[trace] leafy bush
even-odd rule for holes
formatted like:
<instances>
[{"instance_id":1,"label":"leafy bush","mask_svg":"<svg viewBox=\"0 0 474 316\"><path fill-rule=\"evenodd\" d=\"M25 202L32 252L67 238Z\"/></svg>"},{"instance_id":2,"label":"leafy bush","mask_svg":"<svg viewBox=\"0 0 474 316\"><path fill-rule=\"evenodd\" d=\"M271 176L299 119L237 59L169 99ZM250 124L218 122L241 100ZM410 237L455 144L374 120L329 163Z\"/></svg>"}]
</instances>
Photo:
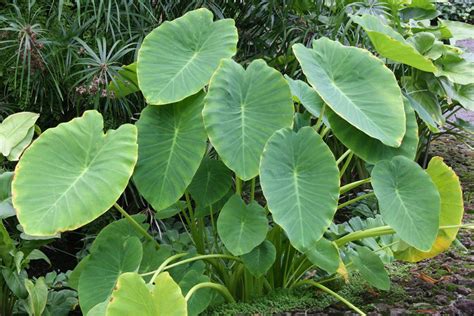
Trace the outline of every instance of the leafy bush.
<instances>
[{"instance_id":1,"label":"leafy bush","mask_svg":"<svg viewBox=\"0 0 474 316\"><path fill-rule=\"evenodd\" d=\"M390 25L383 17L363 14L349 18L368 35L362 42L369 43L381 58L361 48L341 44L326 37L315 39L311 47L298 43L292 46L293 53L308 83L286 77L259 58L242 66L231 58L237 53L238 32L233 19L214 20L212 11L198 8L170 22L163 23L144 38L136 62L105 76L112 79L101 83L119 99L141 93L147 103L135 125L123 124L104 133L104 117L96 110L87 111L80 117L46 130L29 146L37 117L31 113L15 114L2 122L2 155L11 161L19 160L2 197L14 212L25 234L44 239L82 227L114 207L124 218L110 224L99 233L84 258L70 276L69 285L78 291L81 309L84 314L127 315L140 309L146 315L196 315L225 298L228 302L245 301L278 288L313 286L334 296L359 313L363 312L324 284L329 280L338 277L349 281L351 272L358 272L368 284L382 290L390 289L390 280L384 264L396 259L414 262L432 257L449 248L462 226L463 204L460 183L455 173L438 157L432 158L425 171L415 161L419 139L415 111L429 124L429 119L422 116L424 109L416 104L418 90L409 90L408 85L440 82L453 90L452 99L469 108L472 102L462 92L473 84L464 69L474 66L456 48L444 44L438 27L418 25L413 35L404 36L395 30L397 19ZM131 216L116 202L131 180L154 211L156 219L176 218L173 226L161 225L162 234L154 237L144 215ZM381 213L367 219L353 218L343 225L336 225L333 218L338 210L367 198L376 197ZM370 165L370 176L340 183L355 156ZM338 154L327 145L335 138L348 147ZM0 254L4 263L12 262L10 249ZM370 183L372 190L353 196L357 189ZM44 309L44 299L34 308ZM90 71L86 75L92 78L99 73ZM397 78L403 77L401 90ZM411 7L402 7L408 15ZM106 47L100 39L97 46Z\"/></svg>"}]
</instances>

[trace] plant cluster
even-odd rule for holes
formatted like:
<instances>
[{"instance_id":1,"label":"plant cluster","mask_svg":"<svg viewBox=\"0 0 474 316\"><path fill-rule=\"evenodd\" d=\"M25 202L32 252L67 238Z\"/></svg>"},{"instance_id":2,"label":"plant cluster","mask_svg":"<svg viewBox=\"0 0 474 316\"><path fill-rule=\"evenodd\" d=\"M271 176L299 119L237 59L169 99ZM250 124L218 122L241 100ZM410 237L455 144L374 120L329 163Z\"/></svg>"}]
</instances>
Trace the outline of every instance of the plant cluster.
<instances>
[{"instance_id":1,"label":"plant cluster","mask_svg":"<svg viewBox=\"0 0 474 316\"><path fill-rule=\"evenodd\" d=\"M395 259L413 262L428 259L448 249L460 229L473 227L462 223L464 209L460 181L452 169L439 157L431 158L425 170L415 162L423 129L436 130L444 121L442 105L423 101L443 98L447 111L458 105L472 110L473 63L465 58L461 49L442 40L459 38L472 26L442 20L436 27L426 23L436 10L429 1L388 1L383 4L354 3L344 7L349 18L342 31L344 44L324 36L291 45L292 60L300 66L300 80L286 76L262 59L246 60L241 64L234 60L238 50L238 30L233 19L215 19L212 11L202 8L161 24L144 37L134 63L113 69L102 67L100 71L84 71L93 82L83 86L84 94L93 89L119 100L137 95L147 102L135 124L126 123L104 132L104 117L96 110L85 111L81 116L42 132L34 127L39 115L27 111L11 115L0 124L0 150L5 159L17 163L14 171L2 174L0 197L6 219L17 220L24 237L45 242L90 223L113 207L124 217L102 229L67 281L69 287L76 290L83 315L186 315L196 315L223 301L247 301L280 288L314 287L336 297L360 314L364 312L327 286L336 277L350 283L352 273L358 273L368 284L381 290L390 289L390 279L384 265ZM8 232L4 230L0 255L4 268L14 272L15 284L4 277L4 291L10 299L4 313L10 314L17 297L14 286L27 288L27 311L35 316L44 312L50 295L41 278L33 282L14 265L22 262L10 257L28 258L27 250L8 245ZM117 202L131 182L155 214L156 226L150 227L144 214L131 215ZM337 211L366 199L375 199L380 212L366 218L354 217L341 225L333 220ZM312 5L301 0L296 8L305 12ZM129 49L112 47L120 56ZM97 40L98 47L106 47L105 41ZM84 65L95 60L84 57Z\"/></svg>"}]
</instances>

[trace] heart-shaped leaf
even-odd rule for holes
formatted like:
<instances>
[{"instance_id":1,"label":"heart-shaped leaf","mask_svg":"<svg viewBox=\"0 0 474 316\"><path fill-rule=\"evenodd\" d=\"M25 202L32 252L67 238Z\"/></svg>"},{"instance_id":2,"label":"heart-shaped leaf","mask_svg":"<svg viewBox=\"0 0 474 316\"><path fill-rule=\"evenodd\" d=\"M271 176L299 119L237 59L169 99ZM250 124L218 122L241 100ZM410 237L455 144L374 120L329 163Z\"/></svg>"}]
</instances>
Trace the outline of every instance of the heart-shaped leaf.
<instances>
[{"instance_id":1,"label":"heart-shaped leaf","mask_svg":"<svg viewBox=\"0 0 474 316\"><path fill-rule=\"evenodd\" d=\"M144 109L137 123L139 152L137 165L133 177L135 184L142 195L153 207L157 212L172 205L181 197L192 180L199 166L206 149L206 136L201 115L203 104L204 93L201 92L175 104L171 104L160 106L149 106Z\"/></svg>"},{"instance_id":2,"label":"heart-shaped leaf","mask_svg":"<svg viewBox=\"0 0 474 316\"><path fill-rule=\"evenodd\" d=\"M305 254L310 261L316 266L324 270L330 274L334 273L338 270L339 266L339 260L340 260L338 248L330 241L322 237L319 241L315 242L313 246L309 248Z\"/></svg>"},{"instance_id":3,"label":"heart-shaped leaf","mask_svg":"<svg viewBox=\"0 0 474 316\"><path fill-rule=\"evenodd\" d=\"M357 254L350 256L355 268L359 271L361 275L367 282L373 286L382 290L390 290L390 279L382 261L379 256L367 248L365 247L357 247Z\"/></svg>"},{"instance_id":4,"label":"heart-shaped leaf","mask_svg":"<svg viewBox=\"0 0 474 316\"><path fill-rule=\"evenodd\" d=\"M132 237L124 239L119 235L110 235L95 250L90 256L80 275L78 288L81 310L85 314L96 305L108 299L112 292L120 275L125 272L137 271L142 259L142 246L140 240L136 237Z\"/></svg>"},{"instance_id":5,"label":"heart-shaped leaf","mask_svg":"<svg viewBox=\"0 0 474 316\"><path fill-rule=\"evenodd\" d=\"M263 153L260 168L260 179L263 192L268 202L268 206L275 222L283 228L293 246L301 252L305 252L313 246L322 236L324 232L330 224L336 210L339 193L339 172L333 154L317 133L310 127L303 127L296 133L289 128L279 130L268 140Z\"/></svg>"},{"instance_id":6,"label":"heart-shaped leaf","mask_svg":"<svg viewBox=\"0 0 474 316\"><path fill-rule=\"evenodd\" d=\"M173 103L181 100L200 91L208 82L219 63L221 59L231 57L235 54L238 37L237 30L232 19L225 19L213 22L213 14L209 10L202 8L187 13L181 17L170 22L166 21L146 36L138 53L137 75L140 88L147 102L154 105Z\"/></svg>"},{"instance_id":7,"label":"heart-shaped leaf","mask_svg":"<svg viewBox=\"0 0 474 316\"><path fill-rule=\"evenodd\" d=\"M151 290L137 273L125 273L121 275L112 294L111 301L108 305L106 311L106 316L124 316L135 315L138 310L141 316L188 316L186 302L183 296L180 288L167 272L159 274L155 281L155 285Z\"/></svg>"},{"instance_id":8,"label":"heart-shaped leaf","mask_svg":"<svg viewBox=\"0 0 474 316\"><path fill-rule=\"evenodd\" d=\"M29 144L33 138L34 130L34 125L39 116L38 114L29 112L20 112L11 115L4 119L0 126L0 153L10 161L15 161L19 159L19 157L23 151Z\"/></svg>"},{"instance_id":9,"label":"heart-shaped leaf","mask_svg":"<svg viewBox=\"0 0 474 316\"><path fill-rule=\"evenodd\" d=\"M258 167L263 147L270 136L278 129L291 126L293 118L293 103L289 87L282 75L277 71L269 66L262 60L256 60L251 63L246 70L241 66L232 60L227 59L222 61L212 78L210 85L203 112L204 121L210 140L223 162L243 180L249 180L258 175Z\"/></svg>"},{"instance_id":10,"label":"heart-shaped leaf","mask_svg":"<svg viewBox=\"0 0 474 316\"><path fill-rule=\"evenodd\" d=\"M51 236L63 231L72 230L90 222L108 210L115 202L126 187L133 171L137 158L136 127L126 123L116 130L110 130L104 135L102 115L95 111L86 111L81 117L47 130L25 151L15 170L16 175L12 183L13 204L17 212L17 216L26 233L35 236Z\"/></svg>"},{"instance_id":11,"label":"heart-shaped leaf","mask_svg":"<svg viewBox=\"0 0 474 316\"><path fill-rule=\"evenodd\" d=\"M373 15L364 15L362 16L351 16L352 20L361 26L367 33L376 51L382 56L398 62L403 63L427 72L432 72L436 71L436 67L433 65L432 61L425 57L416 50L415 47L405 40L402 35L383 23L379 18Z\"/></svg>"},{"instance_id":12,"label":"heart-shaped leaf","mask_svg":"<svg viewBox=\"0 0 474 316\"><path fill-rule=\"evenodd\" d=\"M328 106L342 118L363 132L389 146L399 147L405 133L405 118L403 107L402 95L394 74L378 59L367 51L353 47L346 47L339 43L323 37L323 38L313 41L313 49L307 48L300 44L294 44L293 50L308 81L318 93Z\"/></svg>"},{"instance_id":13,"label":"heart-shaped leaf","mask_svg":"<svg viewBox=\"0 0 474 316\"><path fill-rule=\"evenodd\" d=\"M440 226L460 225L462 221L464 210L462 190L458 177L452 169L444 163L442 157L433 157L429 163L426 171L436 186L439 192L441 200L441 206L439 222ZM396 258L410 262L414 262L433 257L448 249L451 244L455 239L460 228L452 228L440 230L432 247L429 251L425 252L420 251L415 248L411 247L395 254Z\"/></svg>"},{"instance_id":14,"label":"heart-shaped leaf","mask_svg":"<svg viewBox=\"0 0 474 316\"><path fill-rule=\"evenodd\" d=\"M201 164L188 188L188 190L191 194L193 198L200 207L204 207L213 204L223 198L229 190L232 184L232 176L230 170L220 161L206 157L202 160Z\"/></svg>"},{"instance_id":15,"label":"heart-shaped leaf","mask_svg":"<svg viewBox=\"0 0 474 316\"><path fill-rule=\"evenodd\" d=\"M381 215L386 223L392 227L402 240L422 251L426 251L430 250L438 232L440 209L440 196L436 187L430 177L418 164L403 156L397 156L389 161L386 160L378 162L372 170L372 184L376 196L379 202Z\"/></svg>"},{"instance_id":16,"label":"heart-shaped leaf","mask_svg":"<svg viewBox=\"0 0 474 316\"><path fill-rule=\"evenodd\" d=\"M265 210L257 202L253 201L249 205L245 205L244 201L237 195L233 195L223 207L219 215L217 222L217 229L219 235L227 249L235 256L242 255L248 253L258 245L265 239L268 229L268 225Z\"/></svg>"},{"instance_id":17,"label":"heart-shaped leaf","mask_svg":"<svg viewBox=\"0 0 474 316\"><path fill-rule=\"evenodd\" d=\"M381 160L388 160L397 155L401 155L411 159L415 158L418 146L418 126L414 110L408 105L408 101L405 101L406 127L406 133L399 148L390 147L385 145L378 140L370 137L357 129L345 121L328 108L327 116L334 134L345 146L349 148L360 158L370 163L376 163Z\"/></svg>"},{"instance_id":18,"label":"heart-shaped leaf","mask_svg":"<svg viewBox=\"0 0 474 316\"><path fill-rule=\"evenodd\" d=\"M286 79L290 87L291 92L293 97L297 99L296 101L300 103L304 106L306 110L316 117L319 117L323 106L324 102L315 90L311 88L308 84L303 81L299 80L294 80L289 77L285 74L285 79Z\"/></svg>"},{"instance_id":19,"label":"heart-shaped leaf","mask_svg":"<svg viewBox=\"0 0 474 316\"><path fill-rule=\"evenodd\" d=\"M263 276L272 266L276 259L276 250L274 245L270 241L266 240L264 242L255 248L250 252L241 256L241 258L245 266L253 276L258 277L256 278Z\"/></svg>"}]
</instances>

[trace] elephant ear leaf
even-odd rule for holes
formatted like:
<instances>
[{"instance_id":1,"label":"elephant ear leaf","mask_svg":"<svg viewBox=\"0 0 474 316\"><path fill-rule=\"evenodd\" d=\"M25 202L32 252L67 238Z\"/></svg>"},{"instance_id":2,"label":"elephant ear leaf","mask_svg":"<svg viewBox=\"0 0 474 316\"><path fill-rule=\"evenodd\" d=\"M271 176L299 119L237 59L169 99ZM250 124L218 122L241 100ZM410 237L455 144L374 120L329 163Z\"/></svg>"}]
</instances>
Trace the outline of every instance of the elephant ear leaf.
<instances>
[{"instance_id":1,"label":"elephant ear leaf","mask_svg":"<svg viewBox=\"0 0 474 316\"><path fill-rule=\"evenodd\" d=\"M157 105L177 102L200 91L208 82L219 63L221 59L231 57L235 54L238 36L236 28L232 19L225 19L214 22L212 11L202 8L187 13L181 17L169 22L165 22L146 36L138 53L137 73L139 86L148 104Z\"/></svg>"},{"instance_id":2,"label":"elephant ear leaf","mask_svg":"<svg viewBox=\"0 0 474 316\"><path fill-rule=\"evenodd\" d=\"M39 116L38 114L29 112L19 112L11 115L4 119L0 126L0 153L10 161L17 161L22 153L32 140L34 132L34 126Z\"/></svg>"},{"instance_id":3,"label":"elephant ear leaf","mask_svg":"<svg viewBox=\"0 0 474 316\"><path fill-rule=\"evenodd\" d=\"M351 255L351 259L353 263L355 268L359 271L362 277L371 285L382 290L390 290L390 279L382 261L379 256L367 248L365 247L357 247L357 254Z\"/></svg>"},{"instance_id":4,"label":"elephant ear leaf","mask_svg":"<svg viewBox=\"0 0 474 316\"><path fill-rule=\"evenodd\" d=\"M158 106L148 106L143 110L137 123L138 133L138 160L133 179L138 189L143 196L153 207L156 211L160 211L176 203L190 184L200 164L206 149L206 135L201 115L203 105L204 93L200 92L177 103Z\"/></svg>"},{"instance_id":5,"label":"elephant ear leaf","mask_svg":"<svg viewBox=\"0 0 474 316\"><path fill-rule=\"evenodd\" d=\"M134 315L139 311L142 316L184 316L188 315L186 301L182 294L180 287L171 277L168 272L163 272L156 278L155 283L151 290L140 276L140 275L134 272L129 272L121 275L111 296L110 302L106 309L106 316L123 316Z\"/></svg>"},{"instance_id":6,"label":"elephant ear leaf","mask_svg":"<svg viewBox=\"0 0 474 316\"><path fill-rule=\"evenodd\" d=\"M218 233L227 249L234 255L241 255L249 252L265 240L268 229L268 225L265 210L258 203L254 201L247 205L244 202L238 195L233 195L223 207L219 215L217 222L217 227Z\"/></svg>"},{"instance_id":7,"label":"elephant ear leaf","mask_svg":"<svg viewBox=\"0 0 474 316\"><path fill-rule=\"evenodd\" d=\"M453 170L443 162L442 157L433 157L429 163L426 171L436 186L439 192L441 200L441 206L439 222L439 226L453 226L460 225L462 221L464 210L462 191L459 179ZM447 250L455 239L458 232L459 228L440 229L433 245L429 251L423 252L413 247L409 247L395 253L395 258L411 262L415 262L433 257Z\"/></svg>"},{"instance_id":8,"label":"elephant ear leaf","mask_svg":"<svg viewBox=\"0 0 474 316\"><path fill-rule=\"evenodd\" d=\"M12 183L12 200L20 223L27 234L35 236L51 236L63 231L76 229L92 221L111 208L126 187L131 176L137 159L137 132L134 125L124 124L116 130L110 130L104 135L103 130L103 122L101 114L96 111L86 111L81 117L47 130L25 151L22 158L16 167L14 179Z\"/></svg>"},{"instance_id":9,"label":"elephant ear leaf","mask_svg":"<svg viewBox=\"0 0 474 316\"><path fill-rule=\"evenodd\" d=\"M293 44L293 50L308 81L327 105L338 115L350 124L371 137L379 140L387 146L399 147L405 133L405 117L401 92L394 74L377 58L365 50L354 47L348 47L324 37L313 41L313 48L307 48L301 44Z\"/></svg>"},{"instance_id":10,"label":"elephant ear leaf","mask_svg":"<svg viewBox=\"0 0 474 316\"><path fill-rule=\"evenodd\" d=\"M258 278L264 275L272 266L276 259L276 248L270 241L266 240L264 242L255 248L250 252L241 256L242 261L251 274Z\"/></svg>"},{"instance_id":11,"label":"elephant ear leaf","mask_svg":"<svg viewBox=\"0 0 474 316\"><path fill-rule=\"evenodd\" d=\"M336 210L339 193L339 172L334 157L329 148L311 127L303 127L297 133L288 128L277 131L268 141L263 152L260 167L260 179L263 192L268 202L268 206L275 222L282 227L294 247L304 253L314 245L321 237L330 224Z\"/></svg>"},{"instance_id":12,"label":"elephant ear leaf","mask_svg":"<svg viewBox=\"0 0 474 316\"><path fill-rule=\"evenodd\" d=\"M386 160L378 162L372 170L372 185L376 196L379 202L381 214L385 222L393 228L403 241L416 248L423 251L430 250L438 232L440 211L440 196L437 189L430 176L415 162L403 156L397 156L388 161Z\"/></svg>"},{"instance_id":13,"label":"elephant ear leaf","mask_svg":"<svg viewBox=\"0 0 474 316\"><path fill-rule=\"evenodd\" d=\"M280 73L266 64L263 60L255 60L245 69L230 58L222 61L212 78L210 85L203 112L204 123L210 140L224 163L242 179L246 181L251 179L258 175L258 168L261 154L268 138L278 129L291 126L293 119L293 105L291 93L288 84Z\"/></svg>"},{"instance_id":14,"label":"elephant ear leaf","mask_svg":"<svg viewBox=\"0 0 474 316\"><path fill-rule=\"evenodd\" d=\"M330 274L334 273L338 270L339 266L339 261L340 259L338 247L330 241L324 238L322 238L314 244L305 254L310 261L316 266L324 270Z\"/></svg>"},{"instance_id":15,"label":"elephant ear leaf","mask_svg":"<svg viewBox=\"0 0 474 316\"><path fill-rule=\"evenodd\" d=\"M382 56L398 62L406 64L426 72L435 72L436 68L430 59L423 56L417 49L404 39L402 35L383 23L378 17L371 15L364 15L362 16L352 16L352 19L366 31L376 51ZM432 39L434 42L434 35Z\"/></svg>"}]
</instances>

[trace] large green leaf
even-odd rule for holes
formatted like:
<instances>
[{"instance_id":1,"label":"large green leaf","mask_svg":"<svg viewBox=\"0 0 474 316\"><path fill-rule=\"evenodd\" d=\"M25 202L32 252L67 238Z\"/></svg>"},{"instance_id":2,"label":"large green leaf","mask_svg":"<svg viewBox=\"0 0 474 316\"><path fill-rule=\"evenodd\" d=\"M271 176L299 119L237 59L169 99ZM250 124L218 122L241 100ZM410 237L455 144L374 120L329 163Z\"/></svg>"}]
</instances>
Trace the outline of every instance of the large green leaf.
<instances>
[{"instance_id":1,"label":"large green leaf","mask_svg":"<svg viewBox=\"0 0 474 316\"><path fill-rule=\"evenodd\" d=\"M253 249L264 241L268 230L268 226L265 209L254 201L247 205L244 202L238 195L233 195L224 206L219 215L217 222L217 227L218 233L224 244L231 253L236 256L248 253Z\"/></svg>"},{"instance_id":2,"label":"large green leaf","mask_svg":"<svg viewBox=\"0 0 474 316\"><path fill-rule=\"evenodd\" d=\"M201 208L213 204L223 198L229 190L232 184L232 176L230 170L221 161L205 157L195 175L188 189L194 199Z\"/></svg>"},{"instance_id":3,"label":"large green leaf","mask_svg":"<svg viewBox=\"0 0 474 316\"><path fill-rule=\"evenodd\" d=\"M405 133L405 119L402 96L401 92L394 75L381 61L367 51L353 47L346 47L339 43L323 37L313 42L313 49L307 48L300 44L293 45L293 50L309 82L329 107L345 120L363 132L389 146L399 147Z\"/></svg>"},{"instance_id":4,"label":"large green leaf","mask_svg":"<svg viewBox=\"0 0 474 316\"><path fill-rule=\"evenodd\" d=\"M464 211L462 190L458 177L452 169L444 163L442 157L434 157L431 160L426 171L438 189L441 199L441 208L439 222L440 226L460 225L462 221ZM396 258L410 262L414 262L433 257L448 249L451 244L455 239L460 228L451 228L440 230L432 247L429 251L425 252L420 251L415 248L410 247L399 252L395 253Z\"/></svg>"},{"instance_id":5,"label":"large green leaf","mask_svg":"<svg viewBox=\"0 0 474 316\"><path fill-rule=\"evenodd\" d=\"M11 115L4 119L0 126L0 153L9 160L14 161L18 160L20 155L32 140L34 132L34 125L38 118L39 114L28 112L20 112Z\"/></svg>"},{"instance_id":6,"label":"large green leaf","mask_svg":"<svg viewBox=\"0 0 474 316\"><path fill-rule=\"evenodd\" d=\"M406 64L427 72L432 72L436 71L436 67L433 65L432 61L422 55L408 42L397 32L390 27L386 25L377 17L373 15L365 15L361 16L352 16L353 21L360 25L367 33L376 51L382 56L398 62Z\"/></svg>"},{"instance_id":7,"label":"large green leaf","mask_svg":"<svg viewBox=\"0 0 474 316\"><path fill-rule=\"evenodd\" d=\"M442 126L445 121L438 99L435 94L430 91L428 83L420 80L416 83L412 78L402 77L402 82L406 90L406 95L409 103L420 117L433 132L438 132L438 126Z\"/></svg>"},{"instance_id":8,"label":"large green leaf","mask_svg":"<svg viewBox=\"0 0 474 316\"><path fill-rule=\"evenodd\" d=\"M294 80L289 77L285 74L285 79L286 79L290 87L291 92L296 101L302 104L306 109L309 112L315 117L319 117L323 106L324 102L315 90L311 88L308 84L303 81L299 80Z\"/></svg>"},{"instance_id":9,"label":"large green leaf","mask_svg":"<svg viewBox=\"0 0 474 316\"><path fill-rule=\"evenodd\" d=\"M15 170L16 174L12 184L13 204L17 212L17 216L26 233L35 236L50 236L63 231L75 229L90 222L108 210L115 202L127 186L137 159L136 127L126 123L116 130L110 130L104 135L102 116L96 111L86 111L81 117L47 130L25 151Z\"/></svg>"},{"instance_id":10,"label":"large green leaf","mask_svg":"<svg viewBox=\"0 0 474 316\"><path fill-rule=\"evenodd\" d=\"M418 141L418 126L414 110L405 101L406 125L406 132L400 147L396 148L387 146L382 143L378 140L370 137L352 126L341 118L331 110L327 110L327 116L334 134L344 145L352 150L357 156L370 163L376 163L381 160L388 159L398 155L402 155L413 160L416 156Z\"/></svg>"},{"instance_id":11,"label":"large green leaf","mask_svg":"<svg viewBox=\"0 0 474 316\"><path fill-rule=\"evenodd\" d=\"M228 59L222 61L212 78L210 85L203 112L204 122L211 142L220 156L223 162L243 180L249 180L258 175L258 166L263 148L269 137L278 129L291 126L293 117L293 103L289 87L282 75L277 71L269 66L262 60L256 60L251 63L246 70L241 66L232 60Z\"/></svg>"},{"instance_id":12,"label":"large green leaf","mask_svg":"<svg viewBox=\"0 0 474 316\"><path fill-rule=\"evenodd\" d=\"M453 99L458 101L463 107L469 110L474 111L474 84L462 85L456 84L452 84L444 80L442 82L448 96Z\"/></svg>"},{"instance_id":13,"label":"large green leaf","mask_svg":"<svg viewBox=\"0 0 474 316\"><path fill-rule=\"evenodd\" d=\"M316 266L324 270L330 274L334 273L338 270L339 266L339 262L340 258L339 253L337 246L330 241L324 238L322 238L312 245L305 254L310 261Z\"/></svg>"},{"instance_id":14,"label":"large green leaf","mask_svg":"<svg viewBox=\"0 0 474 316\"><path fill-rule=\"evenodd\" d=\"M388 161L386 160L378 162L373 169L372 174L372 184L376 196L379 202L381 215L386 223L391 226L400 237L404 241L420 250L427 251L431 248L437 234L439 225L440 203L440 197L437 189L430 177L418 164L403 156L397 156Z\"/></svg>"},{"instance_id":15,"label":"large green leaf","mask_svg":"<svg viewBox=\"0 0 474 316\"><path fill-rule=\"evenodd\" d=\"M355 268L359 271L361 275L368 283L377 288L384 290L390 290L390 279L382 261L379 256L367 248L365 247L357 247L357 255L350 255Z\"/></svg>"},{"instance_id":16,"label":"large green leaf","mask_svg":"<svg viewBox=\"0 0 474 316\"><path fill-rule=\"evenodd\" d=\"M170 22L166 21L146 36L138 53L137 75L140 88L148 103L156 105L176 102L196 93L206 85L217 67L221 59L231 57L235 54L238 37L237 30L232 19L225 19L213 22L213 14L208 10L203 8L186 13L181 17Z\"/></svg>"},{"instance_id":17,"label":"large green leaf","mask_svg":"<svg viewBox=\"0 0 474 316\"><path fill-rule=\"evenodd\" d=\"M276 259L276 248L270 241L266 240L261 244L259 245L250 252L241 256L241 258L246 268L250 273L256 277L260 277L264 275L272 266Z\"/></svg>"},{"instance_id":18,"label":"large green leaf","mask_svg":"<svg viewBox=\"0 0 474 316\"><path fill-rule=\"evenodd\" d=\"M137 273L125 273L121 275L112 294L111 301L108 305L106 311L106 316L122 316L137 315L137 313L142 316L187 316L187 312L186 301L183 296L180 288L174 281L168 273L166 272L159 274L155 281L155 286L150 289L143 280Z\"/></svg>"},{"instance_id":19,"label":"large green leaf","mask_svg":"<svg viewBox=\"0 0 474 316\"><path fill-rule=\"evenodd\" d=\"M434 74L438 77L445 77L454 83L464 85L474 84L474 62L468 61L461 57L457 54L452 52L448 52L442 57L436 61L437 70Z\"/></svg>"},{"instance_id":20,"label":"large green leaf","mask_svg":"<svg viewBox=\"0 0 474 316\"><path fill-rule=\"evenodd\" d=\"M140 240L136 237L132 237L124 239L119 235L111 235L106 238L89 257L80 276L78 290L81 309L85 314L96 305L108 299L112 292L120 275L125 272L132 272L138 270L142 257L142 246Z\"/></svg>"},{"instance_id":21,"label":"large green leaf","mask_svg":"<svg viewBox=\"0 0 474 316\"><path fill-rule=\"evenodd\" d=\"M269 209L273 216L274 221L284 229L292 245L301 252L305 252L313 246L321 237L331 222L336 209L339 195L339 172L333 154L317 133L310 127L303 127L296 133L288 128L279 130L268 140L263 153L260 168L260 175L262 190L268 202Z\"/></svg>"},{"instance_id":22,"label":"large green leaf","mask_svg":"<svg viewBox=\"0 0 474 316\"><path fill-rule=\"evenodd\" d=\"M201 92L175 104L159 106L149 106L144 109L137 123L138 133L139 156L133 179L139 191L155 210L159 211L174 204L183 194L190 183L199 166L206 149L206 136L201 115L203 104L204 93Z\"/></svg>"}]
</instances>

